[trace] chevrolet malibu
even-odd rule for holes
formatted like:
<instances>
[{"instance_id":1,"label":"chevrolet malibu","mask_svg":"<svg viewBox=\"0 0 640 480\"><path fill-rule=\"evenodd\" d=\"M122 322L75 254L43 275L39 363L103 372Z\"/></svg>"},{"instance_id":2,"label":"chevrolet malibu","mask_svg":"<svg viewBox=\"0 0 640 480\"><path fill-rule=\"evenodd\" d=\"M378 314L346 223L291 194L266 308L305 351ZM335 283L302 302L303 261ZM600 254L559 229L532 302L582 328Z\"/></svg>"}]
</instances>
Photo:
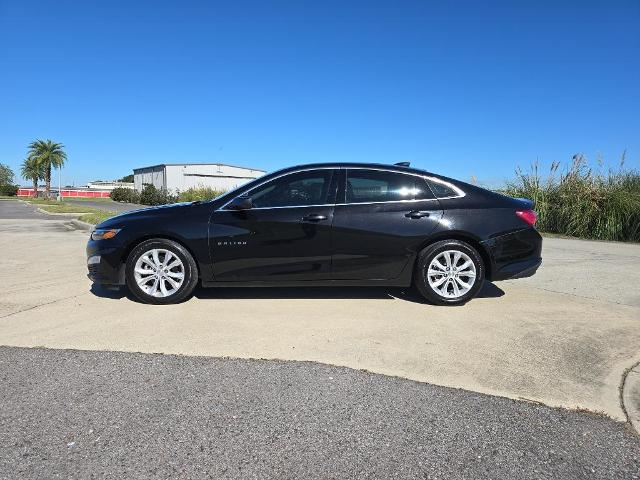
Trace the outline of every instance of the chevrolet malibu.
<instances>
[{"instance_id":1,"label":"chevrolet malibu","mask_svg":"<svg viewBox=\"0 0 640 480\"><path fill-rule=\"evenodd\" d=\"M206 287L241 286L414 286L429 302L440 305L461 305L476 296L486 279L493 281L533 275L541 263L541 237L535 228L536 215L529 200L512 198L452 179L413 168L405 163L393 165L334 163L291 167L261 177L210 201L175 204L133 211L111 218L96 226L87 245L89 277L93 282L112 287L126 286L141 301L154 304L176 303L187 299L198 284Z\"/></svg>"}]
</instances>

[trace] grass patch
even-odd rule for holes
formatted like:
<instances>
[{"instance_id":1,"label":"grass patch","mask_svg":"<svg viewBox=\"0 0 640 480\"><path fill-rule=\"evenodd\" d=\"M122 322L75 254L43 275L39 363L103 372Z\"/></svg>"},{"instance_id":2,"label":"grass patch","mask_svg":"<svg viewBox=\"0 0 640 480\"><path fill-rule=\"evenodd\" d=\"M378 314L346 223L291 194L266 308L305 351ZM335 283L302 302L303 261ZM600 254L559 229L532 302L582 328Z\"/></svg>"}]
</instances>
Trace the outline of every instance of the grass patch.
<instances>
[{"instance_id":1,"label":"grass patch","mask_svg":"<svg viewBox=\"0 0 640 480\"><path fill-rule=\"evenodd\" d=\"M94 225L96 225L116 215L115 212L110 212L100 211L98 212L85 214L79 217L78 220Z\"/></svg>"},{"instance_id":2,"label":"grass patch","mask_svg":"<svg viewBox=\"0 0 640 480\"><path fill-rule=\"evenodd\" d=\"M36 198L28 197L20 197L20 200L22 200L29 203L37 205L57 205L61 203L53 199Z\"/></svg>"},{"instance_id":3,"label":"grass patch","mask_svg":"<svg viewBox=\"0 0 640 480\"><path fill-rule=\"evenodd\" d=\"M41 209L50 213L95 213L100 212L100 210L93 208L76 205L60 204L56 204L52 205L40 205Z\"/></svg>"}]
</instances>

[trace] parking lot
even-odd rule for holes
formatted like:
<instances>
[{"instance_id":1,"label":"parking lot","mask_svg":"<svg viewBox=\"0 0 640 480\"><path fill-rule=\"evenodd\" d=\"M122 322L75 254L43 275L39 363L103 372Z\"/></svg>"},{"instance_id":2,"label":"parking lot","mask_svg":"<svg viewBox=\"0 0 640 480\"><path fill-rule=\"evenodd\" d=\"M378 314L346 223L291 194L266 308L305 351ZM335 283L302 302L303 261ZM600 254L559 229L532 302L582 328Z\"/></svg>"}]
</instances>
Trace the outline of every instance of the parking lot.
<instances>
[{"instance_id":1,"label":"parking lot","mask_svg":"<svg viewBox=\"0 0 640 480\"><path fill-rule=\"evenodd\" d=\"M0 201L0 249L3 253L3 267L0 271L0 345L93 351L133 352L318 362L507 398L602 413L613 419L611 429L626 429L619 389L624 372L640 359L640 291L637 284L640 267L640 245L545 238L542 267L534 278L485 285L481 297L458 309L427 305L412 290L375 288L225 289L197 290L195 297L182 305L150 306L135 302L125 294L93 288L86 276L84 248L88 233L65 227L65 220L31 213L34 208L18 202ZM625 468L633 468L638 464L628 463Z\"/></svg>"}]
</instances>

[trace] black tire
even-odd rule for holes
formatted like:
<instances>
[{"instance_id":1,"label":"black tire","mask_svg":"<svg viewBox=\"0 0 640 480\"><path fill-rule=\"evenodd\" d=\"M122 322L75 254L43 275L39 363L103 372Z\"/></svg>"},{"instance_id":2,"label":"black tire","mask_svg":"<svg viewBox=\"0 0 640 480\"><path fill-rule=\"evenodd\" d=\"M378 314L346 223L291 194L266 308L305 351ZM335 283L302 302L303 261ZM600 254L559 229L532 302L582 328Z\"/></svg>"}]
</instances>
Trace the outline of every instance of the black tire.
<instances>
[{"instance_id":1,"label":"black tire","mask_svg":"<svg viewBox=\"0 0 640 480\"><path fill-rule=\"evenodd\" d=\"M194 259L187 249L177 242L166 239L159 238L147 240L142 242L133 249L127 258L125 270L126 283L130 291L139 299L144 303L160 305L178 303L185 300L191 295L197 284L198 280L198 270ZM140 288L136 280L134 271L136 263L142 256L154 249L159 249L168 251L180 259L182 263L184 277L181 285L174 292L167 296L160 297L151 295Z\"/></svg>"},{"instance_id":2,"label":"black tire","mask_svg":"<svg viewBox=\"0 0 640 480\"><path fill-rule=\"evenodd\" d=\"M483 284L485 276L485 266L482 258L475 248L465 242L457 240L443 240L432 244L423 249L419 254L416 263L414 271L414 284L418 291L430 302L437 305L446 305L453 306L462 305L477 295ZM440 294L437 290L430 285L426 274L428 268L434 258L446 251L450 251L461 252L467 255L474 264L476 273L473 285L467 292L460 296L453 298L449 298ZM469 277L466 277L465 283L469 283Z\"/></svg>"}]
</instances>

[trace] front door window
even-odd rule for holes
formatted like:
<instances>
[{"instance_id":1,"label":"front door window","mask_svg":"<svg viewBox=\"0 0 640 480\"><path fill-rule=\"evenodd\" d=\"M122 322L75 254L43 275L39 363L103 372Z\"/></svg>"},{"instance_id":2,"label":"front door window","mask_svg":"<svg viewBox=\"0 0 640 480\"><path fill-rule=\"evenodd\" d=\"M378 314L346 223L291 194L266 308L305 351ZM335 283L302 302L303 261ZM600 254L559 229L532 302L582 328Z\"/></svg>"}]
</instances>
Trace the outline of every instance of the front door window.
<instances>
[{"instance_id":1,"label":"front door window","mask_svg":"<svg viewBox=\"0 0 640 480\"><path fill-rule=\"evenodd\" d=\"M297 172L283 176L258 187L247 193L251 197L253 208L273 208L321 205L326 204L331 174L330 169Z\"/></svg>"}]
</instances>

